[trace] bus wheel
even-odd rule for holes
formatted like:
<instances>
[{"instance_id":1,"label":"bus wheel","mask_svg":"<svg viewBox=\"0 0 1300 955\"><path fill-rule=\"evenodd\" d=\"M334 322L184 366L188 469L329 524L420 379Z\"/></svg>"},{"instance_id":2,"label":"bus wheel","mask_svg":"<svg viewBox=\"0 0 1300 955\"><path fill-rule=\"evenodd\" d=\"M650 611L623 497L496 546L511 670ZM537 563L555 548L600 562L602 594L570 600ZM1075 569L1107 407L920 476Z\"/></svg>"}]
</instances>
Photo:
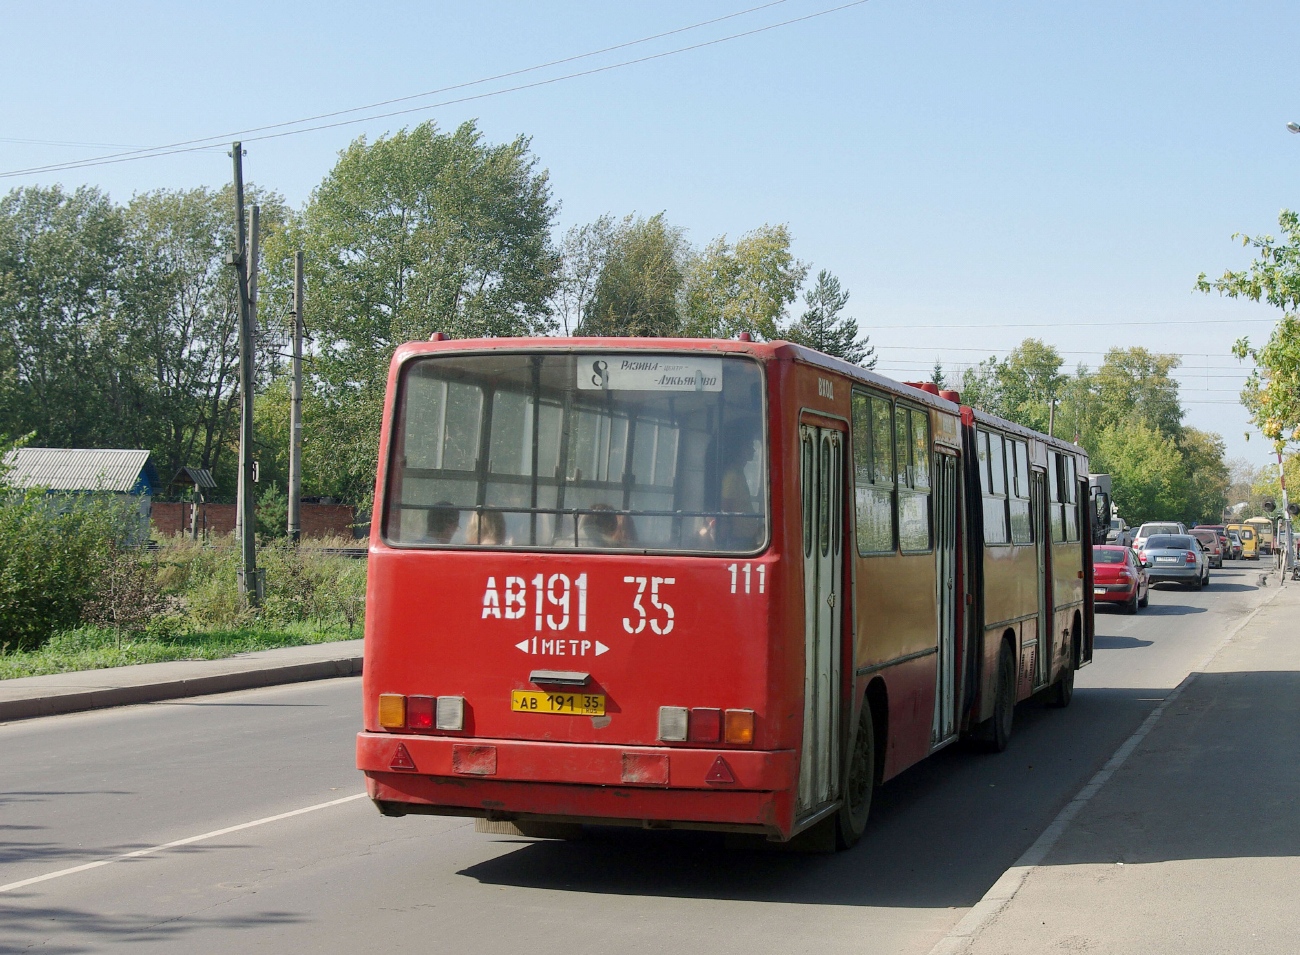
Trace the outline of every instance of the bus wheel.
<instances>
[{"instance_id":1,"label":"bus wheel","mask_svg":"<svg viewBox=\"0 0 1300 955\"><path fill-rule=\"evenodd\" d=\"M857 734L848 763L843 805L838 813L836 829L836 847L841 850L852 848L860 839L866 828L871 806L875 782L875 736L869 701L864 701Z\"/></svg>"},{"instance_id":2,"label":"bus wheel","mask_svg":"<svg viewBox=\"0 0 1300 955\"><path fill-rule=\"evenodd\" d=\"M1073 695L1075 679L1075 670L1070 664L1057 682L1052 685L1048 692L1047 701L1050 706L1057 708L1064 708L1069 706Z\"/></svg>"},{"instance_id":3,"label":"bus wheel","mask_svg":"<svg viewBox=\"0 0 1300 955\"><path fill-rule=\"evenodd\" d=\"M1014 717L1016 684L1016 665L1009 644L1003 640L999 656L998 675L993 714L990 718L986 738L987 748L993 752L1002 752L1007 748L1011 735Z\"/></svg>"}]
</instances>

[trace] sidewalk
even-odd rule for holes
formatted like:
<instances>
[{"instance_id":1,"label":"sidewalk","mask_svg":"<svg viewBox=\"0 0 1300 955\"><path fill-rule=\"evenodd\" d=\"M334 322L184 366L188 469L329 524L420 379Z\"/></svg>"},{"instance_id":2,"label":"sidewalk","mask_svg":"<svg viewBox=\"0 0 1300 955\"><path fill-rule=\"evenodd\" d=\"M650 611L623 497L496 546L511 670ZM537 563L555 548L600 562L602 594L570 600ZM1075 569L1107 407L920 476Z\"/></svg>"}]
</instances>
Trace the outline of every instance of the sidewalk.
<instances>
[{"instance_id":1,"label":"sidewalk","mask_svg":"<svg viewBox=\"0 0 1300 955\"><path fill-rule=\"evenodd\" d=\"M22 678L0 681L0 722L122 705L142 703L304 681L359 675L362 669L362 639L252 652L218 660L177 661Z\"/></svg>"},{"instance_id":2,"label":"sidewalk","mask_svg":"<svg viewBox=\"0 0 1300 955\"><path fill-rule=\"evenodd\" d=\"M1002 908L956 950L979 955L1062 952L1200 955L1212 953L1292 953L1300 949L1300 660L1300 584L1291 583L1270 599L1200 673L1193 675L1127 759L1080 810Z\"/></svg>"}]
</instances>

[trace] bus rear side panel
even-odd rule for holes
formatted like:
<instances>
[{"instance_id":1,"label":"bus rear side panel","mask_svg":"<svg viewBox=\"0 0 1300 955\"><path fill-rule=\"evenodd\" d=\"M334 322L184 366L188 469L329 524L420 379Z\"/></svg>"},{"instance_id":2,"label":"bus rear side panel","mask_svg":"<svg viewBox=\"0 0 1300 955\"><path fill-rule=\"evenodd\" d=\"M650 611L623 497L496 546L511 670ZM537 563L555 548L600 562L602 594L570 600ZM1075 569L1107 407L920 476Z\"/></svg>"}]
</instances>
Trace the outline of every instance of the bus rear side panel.
<instances>
[{"instance_id":1,"label":"bus rear side panel","mask_svg":"<svg viewBox=\"0 0 1300 955\"><path fill-rule=\"evenodd\" d=\"M802 631L802 565L779 558L787 528L781 519L771 520L761 549L723 540L728 518L654 517L673 508L635 509L636 501L713 449L716 435L688 433L694 404L712 413L709 393L671 394L639 418L620 409L621 393L545 393L546 367L529 383L526 364L506 362L500 381L522 366L516 385L478 385L470 362L445 375L432 365L425 391L461 396L434 406L484 409L454 428L428 414L422 429L448 435L432 451L408 436L386 434L376 511L389 508L372 532L364 676L365 727L357 742L357 762L380 809L515 818L695 825L788 834L793 821L801 711L802 654L771 635ZM556 452L561 464L534 466L534 474L564 482L569 501L556 507L554 483L495 477L502 446L514 449L521 429L498 410L511 406L543 432L548 412L558 421L554 452L534 437L509 467ZM641 472L621 483L598 474L601 460L611 460L617 438ZM615 513L640 539L617 541L583 537L587 522L612 521ZM450 468L455 433L480 428L482 453ZM748 399L757 414L782 403L749 393L716 398L723 423ZM492 511L503 513L508 537L496 546L475 547L468 526L482 538ZM770 475L770 513L780 516L791 479L777 464ZM417 536L451 510L458 517L448 542ZM702 547L703 554L633 552L655 545L654 533L676 534L668 548ZM642 444L653 428L658 429L656 452L673 465L655 468ZM781 421L772 421L765 453L782 460ZM524 506L549 494L550 513ZM723 493L735 493L743 478L722 479ZM389 466L403 469L403 481L386 480ZM440 348L425 344L414 349L416 358ZM400 487L401 507L385 499ZM407 718L393 718L396 705L406 706ZM413 356L399 351L394 369ZM550 520L544 541L536 528Z\"/></svg>"}]
</instances>

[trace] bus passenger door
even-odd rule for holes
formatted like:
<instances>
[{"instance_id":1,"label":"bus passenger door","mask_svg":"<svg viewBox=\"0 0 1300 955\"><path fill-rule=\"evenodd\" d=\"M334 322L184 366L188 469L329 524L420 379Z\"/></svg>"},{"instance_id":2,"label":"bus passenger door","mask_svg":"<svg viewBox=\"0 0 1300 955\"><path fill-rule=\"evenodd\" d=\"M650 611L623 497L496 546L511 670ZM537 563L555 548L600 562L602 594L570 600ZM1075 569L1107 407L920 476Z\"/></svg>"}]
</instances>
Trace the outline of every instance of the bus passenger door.
<instances>
[{"instance_id":1,"label":"bus passenger door","mask_svg":"<svg viewBox=\"0 0 1300 955\"><path fill-rule=\"evenodd\" d=\"M1037 584L1037 637L1036 670L1033 679L1035 689L1046 682L1051 671L1052 644L1051 639L1053 627L1048 598L1050 574L1051 522L1049 515L1047 473L1039 470L1032 470L1032 502Z\"/></svg>"},{"instance_id":2,"label":"bus passenger door","mask_svg":"<svg viewBox=\"0 0 1300 955\"><path fill-rule=\"evenodd\" d=\"M799 810L804 811L818 806L835 796L839 780L837 729L839 721L842 599L839 594L842 569L842 463L843 435L839 430L801 424L801 491L805 595L805 650L803 740L800 762Z\"/></svg>"},{"instance_id":3,"label":"bus passenger door","mask_svg":"<svg viewBox=\"0 0 1300 955\"><path fill-rule=\"evenodd\" d=\"M932 744L936 745L951 738L956 730L957 579L957 532L958 478L957 459L951 455L934 453L934 490L933 495L938 624L938 656L934 719L932 730Z\"/></svg>"}]
</instances>

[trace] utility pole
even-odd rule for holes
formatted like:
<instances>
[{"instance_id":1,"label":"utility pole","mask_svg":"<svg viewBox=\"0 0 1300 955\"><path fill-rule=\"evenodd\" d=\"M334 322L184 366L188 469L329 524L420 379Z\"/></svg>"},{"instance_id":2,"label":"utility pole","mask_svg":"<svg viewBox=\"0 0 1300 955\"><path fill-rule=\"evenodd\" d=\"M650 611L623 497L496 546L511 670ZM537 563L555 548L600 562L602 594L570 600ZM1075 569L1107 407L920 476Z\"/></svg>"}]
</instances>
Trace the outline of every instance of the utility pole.
<instances>
[{"instance_id":1,"label":"utility pole","mask_svg":"<svg viewBox=\"0 0 1300 955\"><path fill-rule=\"evenodd\" d=\"M302 251L297 251L295 260L292 359L291 406L289 462L288 523L287 531L290 541L296 544L301 537L301 514L302 392L302 340L305 320L304 313L304 279L303 274L304 256Z\"/></svg>"},{"instance_id":2,"label":"utility pole","mask_svg":"<svg viewBox=\"0 0 1300 955\"><path fill-rule=\"evenodd\" d=\"M250 350L254 357L258 332L256 319L260 246L260 206L254 205L251 210L246 275L248 295L248 336L250 343ZM250 506L255 516L256 496L252 488L244 490L244 468L239 469L237 499L242 501L246 494L252 502ZM236 536L243 541L244 514L242 508L237 508L236 519ZM254 449L251 424L250 423L248 442L248 455L251 460ZM252 467L253 483L256 483L257 467L255 461ZM250 389L248 393L252 397L254 386L250 377ZM255 533L256 525L254 516L253 527ZM241 456L243 446L241 442Z\"/></svg>"},{"instance_id":3,"label":"utility pole","mask_svg":"<svg viewBox=\"0 0 1300 955\"><path fill-rule=\"evenodd\" d=\"M235 252L229 254L227 260L236 270L240 319L239 337L240 349L240 372L239 376L241 403L237 513L240 522L241 562L238 578L239 589L251 606L257 606L260 598L256 565L255 524L251 498L253 471L252 448L253 426L253 324L249 277L250 269L244 209L244 189L242 167L242 144L237 141L232 146L237 228L237 244Z\"/></svg>"},{"instance_id":4,"label":"utility pole","mask_svg":"<svg viewBox=\"0 0 1300 955\"><path fill-rule=\"evenodd\" d=\"M1054 424L1056 408L1056 398L1054 394L1050 397L1049 420L1049 426L1048 435L1054 437Z\"/></svg>"}]
</instances>

